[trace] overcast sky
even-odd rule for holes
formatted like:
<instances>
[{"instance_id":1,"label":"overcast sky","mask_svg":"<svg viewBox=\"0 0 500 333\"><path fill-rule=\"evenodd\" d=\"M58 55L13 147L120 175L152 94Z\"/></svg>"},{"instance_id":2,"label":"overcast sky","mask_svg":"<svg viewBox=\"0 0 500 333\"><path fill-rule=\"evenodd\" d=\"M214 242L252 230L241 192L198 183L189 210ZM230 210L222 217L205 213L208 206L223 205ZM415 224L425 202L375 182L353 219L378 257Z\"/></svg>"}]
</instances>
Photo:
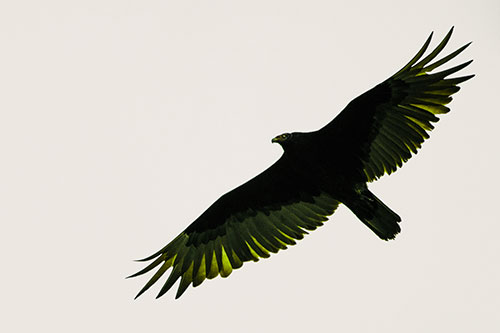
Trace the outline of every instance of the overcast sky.
<instances>
[{"instance_id":1,"label":"overcast sky","mask_svg":"<svg viewBox=\"0 0 500 333\"><path fill-rule=\"evenodd\" d=\"M0 6L0 203L2 282L0 286L1 332L272 332L500 332L500 245L499 188L500 148L498 94L500 42L500 3L496 1L369 1L234 1L4 1ZM434 46L452 26L456 28L445 54L473 40L473 44L451 64L475 60L462 74L476 74L454 97L449 115L444 115L422 150L399 171L369 186L373 192L402 217L402 232L394 241L382 242L343 205L324 226L287 250L257 263L247 263L228 278L208 281L174 301L174 291L155 301L158 285L134 302L133 298L149 277L123 279L145 266L132 260L149 255L169 242L221 195L259 173L281 156L281 148L269 140L284 131L314 131L333 119L350 100L395 73L417 52L431 31L435 32Z\"/></svg>"}]
</instances>

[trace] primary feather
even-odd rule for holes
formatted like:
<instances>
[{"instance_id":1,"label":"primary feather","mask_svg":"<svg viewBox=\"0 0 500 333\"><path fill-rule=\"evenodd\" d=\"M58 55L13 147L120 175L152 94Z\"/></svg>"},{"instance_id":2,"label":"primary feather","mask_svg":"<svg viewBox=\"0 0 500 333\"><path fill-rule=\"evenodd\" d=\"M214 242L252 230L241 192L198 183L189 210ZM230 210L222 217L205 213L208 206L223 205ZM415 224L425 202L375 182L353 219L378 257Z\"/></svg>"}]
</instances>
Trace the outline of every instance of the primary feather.
<instances>
[{"instance_id":1,"label":"primary feather","mask_svg":"<svg viewBox=\"0 0 500 333\"><path fill-rule=\"evenodd\" d=\"M136 296L140 296L154 284L171 268L170 274L157 297L163 296L180 278L176 298L180 297L191 283L195 288L206 279L228 276L247 261L257 261L292 245L310 231L322 225L341 203L345 204L360 220L383 240L393 239L400 230L400 217L369 191L366 184L394 171L416 153L439 119L437 115L447 113L451 95L459 90L458 84L470 79L473 75L451 78L447 77L469 65L471 61L436 73L431 72L460 54L470 43L432 63L448 43L453 27L439 45L427 57L422 58L431 41L432 33L414 58L393 76L351 101L339 115L318 131L307 133L288 133L272 139L283 147L284 153L278 161L259 175L221 197L179 235L162 249L141 261L153 260L149 265L130 277L141 275L157 268L156 272Z\"/></svg>"}]
</instances>

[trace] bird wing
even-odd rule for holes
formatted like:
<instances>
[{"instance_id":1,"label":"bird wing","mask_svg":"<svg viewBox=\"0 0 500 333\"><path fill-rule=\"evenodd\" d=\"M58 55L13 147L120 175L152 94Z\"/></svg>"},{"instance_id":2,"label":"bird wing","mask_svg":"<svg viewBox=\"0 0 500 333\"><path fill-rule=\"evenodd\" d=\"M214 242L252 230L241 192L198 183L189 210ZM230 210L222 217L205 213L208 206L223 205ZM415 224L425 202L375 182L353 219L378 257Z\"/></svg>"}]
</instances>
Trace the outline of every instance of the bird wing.
<instances>
[{"instance_id":1,"label":"bird wing","mask_svg":"<svg viewBox=\"0 0 500 333\"><path fill-rule=\"evenodd\" d=\"M454 58L470 45L470 42L442 59L430 64L444 48L452 35L452 27L441 43L426 57L422 58L432 38L432 33L419 51L410 62L390 78L350 102L344 110L328 124L317 132L327 141L334 143L348 158L352 158L353 164L366 181L372 181L393 172L417 152L424 140L430 137L428 133L434 128L433 124L439 120L438 115L447 113L450 109L446 105L452 100L451 95L460 90L457 85L473 77L474 75L451 78L446 78L470 64L472 60L443 71L432 73L430 72Z\"/></svg>"},{"instance_id":2,"label":"bird wing","mask_svg":"<svg viewBox=\"0 0 500 333\"><path fill-rule=\"evenodd\" d=\"M325 193L311 188L311 184L301 179L299 175L294 173L287 160L283 157L262 173L239 187L224 195L215 202L196 220L171 242L155 254L140 261L155 260L146 267L130 277L141 275L159 266L157 271L138 294L136 298L151 287L168 269L172 268L169 276L157 297L161 296L169 290L177 280L181 278L176 297L180 297L191 283L195 288L206 279L212 279L219 275L226 277L235 269L240 268L245 261L257 261L261 258L266 258L282 249L295 244L295 240L302 239L307 230L313 230L322 225L329 215L333 214L339 203Z\"/></svg>"}]
</instances>

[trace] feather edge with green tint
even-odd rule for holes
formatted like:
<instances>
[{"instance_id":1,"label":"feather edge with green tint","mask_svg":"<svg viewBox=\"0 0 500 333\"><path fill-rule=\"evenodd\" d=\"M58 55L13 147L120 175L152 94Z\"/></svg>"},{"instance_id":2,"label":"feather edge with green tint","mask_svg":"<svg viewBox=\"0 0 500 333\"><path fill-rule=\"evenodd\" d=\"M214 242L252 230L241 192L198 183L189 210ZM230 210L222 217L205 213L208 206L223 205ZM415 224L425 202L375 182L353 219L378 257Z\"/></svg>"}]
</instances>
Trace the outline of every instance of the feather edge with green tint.
<instances>
[{"instance_id":1,"label":"feather edge with green tint","mask_svg":"<svg viewBox=\"0 0 500 333\"><path fill-rule=\"evenodd\" d=\"M332 214L338 205L337 201L318 198L318 203L296 203L288 206L300 205L302 220L292 212L296 210L282 207L278 210L270 211L268 216L256 211L253 216L242 221L229 220L226 224L226 233L207 243L196 245L192 243L186 247L188 234L182 233L160 251L155 253L157 257L149 256L150 260L155 260L145 268L129 277L134 277L148 272L161 264L161 266L136 297L140 296L161 278L168 269L173 268L161 289L157 297L161 297L180 279L179 285L175 298L181 297L190 285L194 287L201 285L206 279L212 279L219 275L226 277L230 275L233 270L242 266L244 262L269 257L271 252L275 253L295 244L295 240L301 239L306 232L291 221L298 221L302 226L314 229L323 224L319 220L326 219L326 215L320 215L314 210ZM289 217L284 218L283 212ZM311 210L311 205L317 208ZM294 217L290 221L290 216ZM326 207L330 207L329 211Z\"/></svg>"}]
</instances>

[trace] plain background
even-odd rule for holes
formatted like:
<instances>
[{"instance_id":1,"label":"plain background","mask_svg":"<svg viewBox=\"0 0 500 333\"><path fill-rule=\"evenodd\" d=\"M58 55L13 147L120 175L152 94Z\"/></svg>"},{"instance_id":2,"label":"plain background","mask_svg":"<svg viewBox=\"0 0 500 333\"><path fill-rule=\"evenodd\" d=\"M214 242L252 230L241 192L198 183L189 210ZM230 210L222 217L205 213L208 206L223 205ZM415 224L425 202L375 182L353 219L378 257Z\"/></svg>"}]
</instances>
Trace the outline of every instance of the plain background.
<instances>
[{"instance_id":1,"label":"plain background","mask_svg":"<svg viewBox=\"0 0 500 333\"><path fill-rule=\"evenodd\" d=\"M271 332L500 332L500 297L499 136L498 84L500 44L500 2L496 1L200 1L4 1L0 6L0 178L1 332ZM393 74L417 52L431 31L435 32L434 46L452 26L456 28L445 55L471 40L473 44L453 64L472 59L476 61L460 74L478 75L464 84L423 149L398 172L371 185L371 189L403 218L401 234L392 242L381 241L342 206L326 225L289 249L259 263L249 263L226 279L217 278L187 292L175 302L174 291L155 301L158 285L134 302L133 297L151 275L129 280L123 278L145 266L131 261L151 254L172 239L222 194L262 171L279 157L282 149L269 140L282 132L316 130L332 119L350 100Z\"/></svg>"}]
</instances>

